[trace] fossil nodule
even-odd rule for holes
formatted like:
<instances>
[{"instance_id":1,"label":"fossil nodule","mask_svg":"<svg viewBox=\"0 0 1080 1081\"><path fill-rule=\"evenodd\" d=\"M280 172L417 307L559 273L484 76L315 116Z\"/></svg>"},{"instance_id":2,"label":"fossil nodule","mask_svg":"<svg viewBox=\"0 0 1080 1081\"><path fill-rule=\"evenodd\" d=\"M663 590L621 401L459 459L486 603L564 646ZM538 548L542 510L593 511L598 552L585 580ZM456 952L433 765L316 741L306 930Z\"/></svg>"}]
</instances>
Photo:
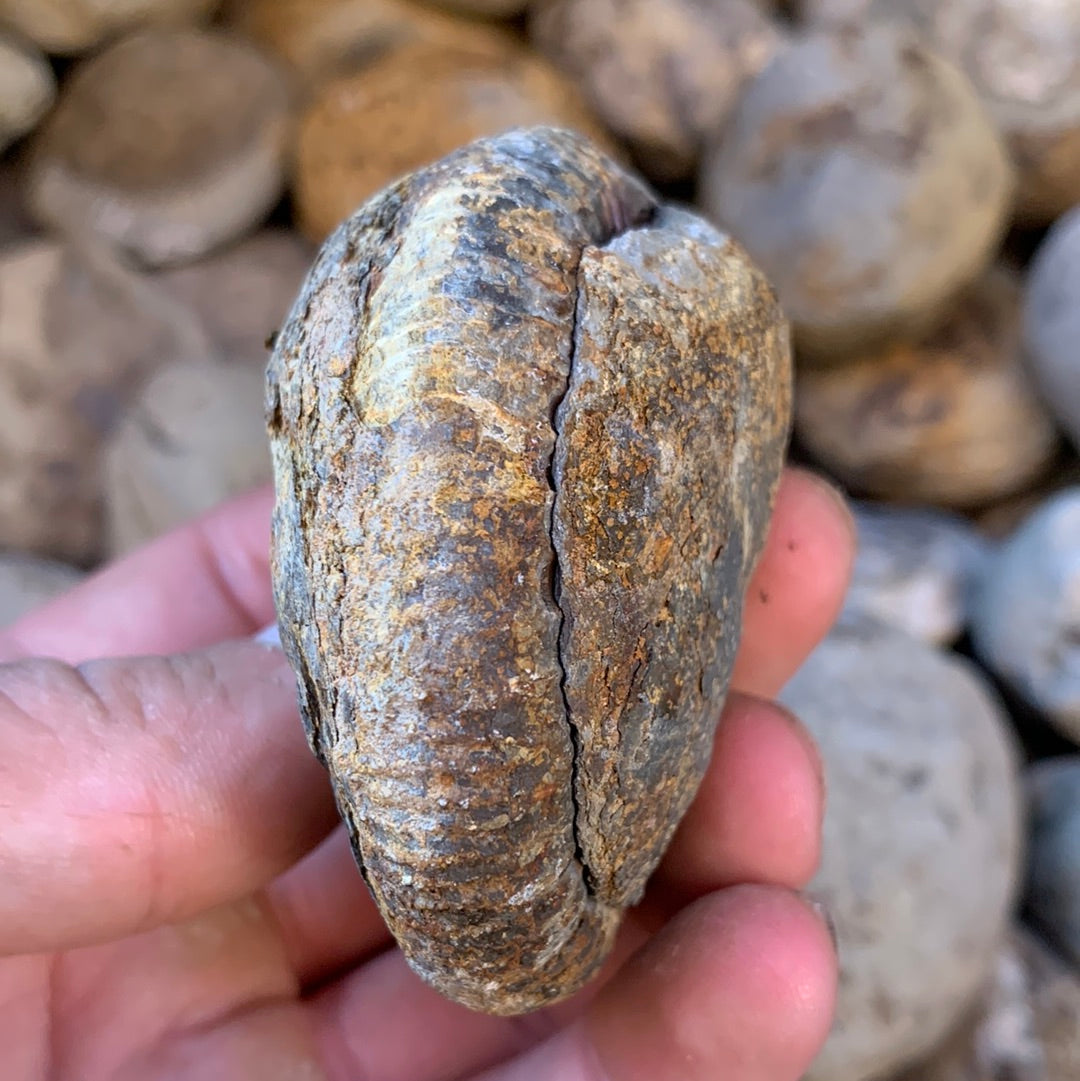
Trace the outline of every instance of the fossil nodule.
<instances>
[{"instance_id":1,"label":"fossil nodule","mask_svg":"<svg viewBox=\"0 0 1080 1081\"><path fill-rule=\"evenodd\" d=\"M788 331L771 289L733 241L690 213L658 205L650 191L578 135L532 128L477 142L383 191L329 237L277 342L269 371L268 414L276 476L273 569L283 645L298 675L302 711L312 747L326 764L367 883L413 969L444 994L477 1010L522 1013L571 994L596 971L610 947L623 910L638 899L702 778L731 670L747 578L763 542L788 430L791 394Z\"/></svg>"}]
</instances>

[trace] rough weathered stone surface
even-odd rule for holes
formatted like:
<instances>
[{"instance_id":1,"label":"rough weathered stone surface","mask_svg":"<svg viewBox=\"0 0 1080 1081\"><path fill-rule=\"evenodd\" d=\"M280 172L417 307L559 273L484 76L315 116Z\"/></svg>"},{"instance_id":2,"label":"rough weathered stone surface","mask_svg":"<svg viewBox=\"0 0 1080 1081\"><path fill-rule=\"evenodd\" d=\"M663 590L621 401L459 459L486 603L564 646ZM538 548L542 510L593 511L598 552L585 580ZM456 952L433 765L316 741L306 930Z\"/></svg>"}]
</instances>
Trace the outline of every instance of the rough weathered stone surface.
<instances>
[{"instance_id":1,"label":"rough weathered stone surface","mask_svg":"<svg viewBox=\"0 0 1080 1081\"><path fill-rule=\"evenodd\" d=\"M781 694L781 700L803 720L817 741L823 759L828 793L821 865L809 889L824 902L836 925L840 970L836 1018L829 1039L807 1076L807 1081L875 1081L918 1060L932 1050L973 1003L1004 934L1020 871L1020 801L1016 757L1006 715L973 666L866 618L848 618L821 644Z\"/></svg>"},{"instance_id":2,"label":"rough weathered stone surface","mask_svg":"<svg viewBox=\"0 0 1080 1081\"><path fill-rule=\"evenodd\" d=\"M947 644L959 637L966 623L974 588L989 556L989 545L966 519L929 508L909 508L867 503L853 503L859 543L852 578L845 601L845 612L864 613L931 644Z\"/></svg>"},{"instance_id":3,"label":"rough weathered stone surface","mask_svg":"<svg viewBox=\"0 0 1080 1081\"><path fill-rule=\"evenodd\" d=\"M1019 925L1014 926L995 960L992 975L976 1008L927 1062L903 1074L895 1081L1073 1081L1080 1076L1080 980L1038 937Z\"/></svg>"},{"instance_id":4,"label":"rough weathered stone surface","mask_svg":"<svg viewBox=\"0 0 1080 1081\"><path fill-rule=\"evenodd\" d=\"M478 1010L516 1014L565 997L597 971L626 906L636 901L703 775L734 655L746 582L764 538L790 415L788 332L769 286L732 241L688 213L657 206L650 192L578 135L534 128L478 142L383 192L330 236L278 342L270 367L268 413L276 477L273 566L282 642L295 669L310 742L327 765L363 871L384 916L416 972L447 995Z\"/></svg>"},{"instance_id":5,"label":"rough weathered stone surface","mask_svg":"<svg viewBox=\"0 0 1080 1081\"><path fill-rule=\"evenodd\" d=\"M83 576L81 571L63 563L38 558L24 553L10 552L0 552L0 627L9 625L24 614L67 590L78 582Z\"/></svg>"},{"instance_id":6,"label":"rough weathered stone surface","mask_svg":"<svg viewBox=\"0 0 1080 1081\"><path fill-rule=\"evenodd\" d=\"M1076 965L1080 965L1080 756L1064 756L1036 763L1028 772L1027 787L1030 840L1027 882L1027 904L1033 918L1056 947Z\"/></svg>"},{"instance_id":7,"label":"rough weathered stone surface","mask_svg":"<svg viewBox=\"0 0 1080 1081\"><path fill-rule=\"evenodd\" d=\"M1024 341L1031 370L1047 402L1076 448L1080 450L1080 350L1076 347L1080 339L1080 207L1063 216L1051 229L1032 261L1027 282L1023 318Z\"/></svg>"},{"instance_id":8,"label":"rough weathered stone surface","mask_svg":"<svg viewBox=\"0 0 1080 1081\"><path fill-rule=\"evenodd\" d=\"M29 203L43 223L90 230L153 266L192 259L243 234L266 214L282 193L290 124L289 97L285 75L247 43L215 31L147 30L130 36L80 65L66 82L58 104L36 141L28 183Z\"/></svg>"},{"instance_id":9,"label":"rough weathered stone surface","mask_svg":"<svg viewBox=\"0 0 1080 1081\"><path fill-rule=\"evenodd\" d=\"M1025 364L1021 344L1021 290L1016 275L996 266L950 312L944 325L915 343L900 342L855 357L844 367L809 368L799 373L796 430L809 452L847 485L874 497L962 508L982 506L1025 488L1049 470L1059 445L1059 434Z\"/></svg>"},{"instance_id":10,"label":"rough weathered stone surface","mask_svg":"<svg viewBox=\"0 0 1080 1081\"><path fill-rule=\"evenodd\" d=\"M1001 547L987 569L973 605L972 639L981 660L1008 683L1067 737L1080 744L1080 486L1057 493L1027 519Z\"/></svg>"},{"instance_id":11,"label":"rough weathered stone surface","mask_svg":"<svg viewBox=\"0 0 1080 1081\"><path fill-rule=\"evenodd\" d=\"M300 120L295 194L299 222L306 235L318 243L359 206L386 185L473 140L519 126L547 124L570 128L602 140L602 131L571 82L548 63L501 35L487 33L449 45L424 39L393 49L361 71L324 84Z\"/></svg>"},{"instance_id":12,"label":"rough weathered stone surface","mask_svg":"<svg viewBox=\"0 0 1080 1081\"><path fill-rule=\"evenodd\" d=\"M718 140L745 81L760 72L785 39L779 19L751 0L733 0L704 4L694 0L551 0L535 5L529 29L534 42L581 87L583 94L610 129L629 143L641 168L659 182L689 178L696 170L704 144Z\"/></svg>"},{"instance_id":13,"label":"rough weathered stone surface","mask_svg":"<svg viewBox=\"0 0 1080 1081\"><path fill-rule=\"evenodd\" d=\"M30 131L51 105L56 95L56 84L51 68L44 57L30 48L7 37L0 28L0 151L6 148L12 141Z\"/></svg>"},{"instance_id":14,"label":"rough weathered stone surface","mask_svg":"<svg viewBox=\"0 0 1080 1081\"><path fill-rule=\"evenodd\" d=\"M807 34L777 56L745 90L719 144L703 163L701 196L704 207L742 243L770 277L794 326L800 356L823 364L902 335L914 337L934 327L953 299L985 270L1004 230L1013 190L1012 169L1004 146L965 74L928 50L913 30L886 25L866 24Z\"/></svg>"},{"instance_id":15,"label":"rough weathered stone surface","mask_svg":"<svg viewBox=\"0 0 1080 1081\"><path fill-rule=\"evenodd\" d=\"M8 23L50 53L75 53L92 48L115 34L143 25L173 26L191 23L207 18L220 0L79 0L0 0L0 23Z\"/></svg>"}]
</instances>

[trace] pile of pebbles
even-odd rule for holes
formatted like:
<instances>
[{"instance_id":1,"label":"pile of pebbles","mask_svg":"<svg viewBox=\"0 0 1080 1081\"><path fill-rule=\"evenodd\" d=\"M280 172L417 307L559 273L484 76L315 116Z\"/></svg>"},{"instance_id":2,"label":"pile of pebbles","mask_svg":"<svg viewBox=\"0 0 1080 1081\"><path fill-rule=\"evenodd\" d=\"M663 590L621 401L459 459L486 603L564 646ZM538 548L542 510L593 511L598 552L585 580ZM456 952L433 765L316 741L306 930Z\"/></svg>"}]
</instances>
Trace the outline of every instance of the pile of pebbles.
<instances>
[{"instance_id":1,"label":"pile of pebbles","mask_svg":"<svg viewBox=\"0 0 1080 1081\"><path fill-rule=\"evenodd\" d=\"M808 1081L1071 1081L1080 1075L1080 64L1080 5L993 0L400 0L0 0L0 624L67 587L87 571L271 475L261 414L266 342L284 318L319 241L359 203L397 177L478 136L536 122L579 128L641 171L670 198L692 203L741 242L771 278L793 325L798 367L793 455L821 469L852 493L861 546L842 621L782 694L819 739L830 785L824 857L813 887L837 922L842 974L836 1026Z\"/></svg>"}]
</instances>

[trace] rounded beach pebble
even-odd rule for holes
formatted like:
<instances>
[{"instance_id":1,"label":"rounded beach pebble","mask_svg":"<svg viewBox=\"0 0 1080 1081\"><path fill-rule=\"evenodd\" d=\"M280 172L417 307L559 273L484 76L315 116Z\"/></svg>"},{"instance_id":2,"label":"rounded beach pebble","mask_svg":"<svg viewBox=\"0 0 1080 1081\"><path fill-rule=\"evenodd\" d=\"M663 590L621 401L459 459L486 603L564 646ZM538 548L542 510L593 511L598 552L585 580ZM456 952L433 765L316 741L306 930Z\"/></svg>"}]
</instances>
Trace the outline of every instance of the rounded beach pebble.
<instances>
[{"instance_id":1,"label":"rounded beach pebble","mask_svg":"<svg viewBox=\"0 0 1080 1081\"><path fill-rule=\"evenodd\" d=\"M1080 1075L1080 978L1040 938L1021 925L1015 925L994 961L993 973L975 1009L928 1060L893 1081L1075 1081Z\"/></svg>"},{"instance_id":2,"label":"rounded beach pebble","mask_svg":"<svg viewBox=\"0 0 1080 1081\"><path fill-rule=\"evenodd\" d=\"M46 224L91 230L150 265L189 261L246 232L266 215L282 193L290 123L289 95L284 75L250 45L217 32L155 30L134 34L79 66L65 85L58 105L36 141L27 189L31 207Z\"/></svg>"},{"instance_id":3,"label":"rounded beach pebble","mask_svg":"<svg viewBox=\"0 0 1080 1081\"><path fill-rule=\"evenodd\" d=\"M1026 900L1030 913L1057 948L1076 965L1080 965L1080 756L1066 756L1039 762L1029 769L1027 787L1030 833Z\"/></svg>"},{"instance_id":4,"label":"rounded beach pebble","mask_svg":"<svg viewBox=\"0 0 1080 1081\"><path fill-rule=\"evenodd\" d=\"M88 50L119 33L143 25L180 25L205 19L218 4L218 0L94 0L0 0L0 23L7 23L50 53L69 54Z\"/></svg>"},{"instance_id":5,"label":"rounded beach pebble","mask_svg":"<svg viewBox=\"0 0 1080 1081\"><path fill-rule=\"evenodd\" d=\"M501 35L487 33L468 44L446 46L422 40L391 51L361 71L325 84L301 120L297 160L296 200L300 224L306 235L317 242L384 186L474 140L519 126L547 124L604 137L570 81L545 61L531 55Z\"/></svg>"},{"instance_id":6,"label":"rounded beach pebble","mask_svg":"<svg viewBox=\"0 0 1080 1081\"><path fill-rule=\"evenodd\" d=\"M56 95L56 85L52 70L44 57L31 49L0 34L0 151L4 150L11 142L30 131L51 106Z\"/></svg>"},{"instance_id":7,"label":"rounded beach pebble","mask_svg":"<svg viewBox=\"0 0 1080 1081\"><path fill-rule=\"evenodd\" d=\"M1059 220L1049 232L1037 252L1029 270L1024 308L1024 341L1031 369L1048 405L1053 411L1076 447L1080 449L1080 206Z\"/></svg>"},{"instance_id":8,"label":"rounded beach pebble","mask_svg":"<svg viewBox=\"0 0 1080 1081\"><path fill-rule=\"evenodd\" d=\"M867 11L868 19L903 20L912 25L935 50L964 69L1008 145L1018 172L1016 216L1028 225L1045 225L1080 200L1080 4L1065 0L872 0Z\"/></svg>"},{"instance_id":9,"label":"rounded beach pebble","mask_svg":"<svg viewBox=\"0 0 1080 1081\"><path fill-rule=\"evenodd\" d=\"M689 177L696 170L704 144L718 138L746 80L757 74L782 44L785 36L778 19L750 0L737 0L703 5L695 0L556 0L536 6L530 25L531 37L544 52L573 79L607 127L629 144L641 169L660 183Z\"/></svg>"},{"instance_id":10,"label":"rounded beach pebble","mask_svg":"<svg viewBox=\"0 0 1080 1081\"><path fill-rule=\"evenodd\" d=\"M187 308L213 342L213 354L230 364L241 363L264 370L269 357L268 340L282 325L314 257L314 249L295 232L267 228L196 263L164 270L154 278L167 294Z\"/></svg>"},{"instance_id":11,"label":"rounded beach pebble","mask_svg":"<svg viewBox=\"0 0 1080 1081\"><path fill-rule=\"evenodd\" d=\"M837 928L841 971L836 1019L831 1035L807 1077L808 1081L864 1081L885 1076L928 1053L973 1003L1003 937L1019 873L1021 833L1016 756L1002 708L973 667L896 631L863 619L848 618L825 640L781 694L781 701L801 717L820 745L828 789L822 863L809 891L823 901Z\"/></svg>"},{"instance_id":12,"label":"rounded beach pebble","mask_svg":"<svg viewBox=\"0 0 1080 1081\"><path fill-rule=\"evenodd\" d=\"M857 502L851 506L857 523L858 549L844 610L866 614L931 644L947 644L959 637L966 623L973 589L989 556L989 545L966 519L931 508L910 508Z\"/></svg>"},{"instance_id":13,"label":"rounded beach pebble","mask_svg":"<svg viewBox=\"0 0 1080 1081\"><path fill-rule=\"evenodd\" d=\"M1073 487L1056 494L1034 513L1004 542L987 568L973 608L972 637L979 658L1070 739L1080 743L1080 487Z\"/></svg>"},{"instance_id":14,"label":"rounded beach pebble","mask_svg":"<svg viewBox=\"0 0 1080 1081\"><path fill-rule=\"evenodd\" d=\"M844 366L802 369L796 399L796 432L809 453L852 489L878 498L959 508L980 507L1028 487L1049 469L1060 444L1057 428L1025 365L1021 344L1021 291L1016 275L997 266L953 308L943 326L916 343L899 342L858 356Z\"/></svg>"},{"instance_id":15,"label":"rounded beach pebble","mask_svg":"<svg viewBox=\"0 0 1080 1081\"><path fill-rule=\"evenodd\" d=\"M272 478L263 417L264 372L244 366L184 361L166 366L148 381L114 435L106 452L105 482L110 555L119 555L157 536L222 502Z\"/></svg>"},{"instance_id":16,"label":"rounded beach pebble","mask_svg":"<svg viewBox=\"0 0 1080 1081\"><path fill-rule=\"evenodd\" d=\"M918 36L906 28L885 25L847 26L809 34L781 52L747 88L718 146L703 164L701 195L704 207L743 243L772 280L796 329L796 341L802 357L824 363L896 336L921 334L939 321L952 299L986 268L1002 235L1013 191L1013 174L1002 142L964 73L927 50Z\"/></svg>"},{"instance_id":17,"label":"rounded beach pebble","mask_svg":"<svg viewBox=\"0 0 1080 1081\"><path fill-rule=\"evenodd\" d=\"M469 43L496 33L491 27L409 0L235 0L226 7L226 24L258 44L282 62L306 91L333 78L361 70L392 50L415 41L428 41L444 47Z\"/></svg>"}]
</instances>

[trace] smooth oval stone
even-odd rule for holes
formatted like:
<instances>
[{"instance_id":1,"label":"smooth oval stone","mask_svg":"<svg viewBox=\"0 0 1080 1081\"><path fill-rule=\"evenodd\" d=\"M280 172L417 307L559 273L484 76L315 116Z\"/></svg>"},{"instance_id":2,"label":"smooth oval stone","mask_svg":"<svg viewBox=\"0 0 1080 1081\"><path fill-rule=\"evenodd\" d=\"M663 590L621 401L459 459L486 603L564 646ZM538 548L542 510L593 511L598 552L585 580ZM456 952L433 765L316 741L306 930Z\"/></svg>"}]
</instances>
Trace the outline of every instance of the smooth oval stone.
<instances>
[{"instance_id":1,"label":"smooth oval stone","mask_svg":"<svg viewBox=\"0 0 1080 1081\"><path fill-rule=\"evenodd\" d=\"M1032 261L1027 281L1023 318L1024 343L1031 370L1047 402L1075 446L1080 449L1080 349L1076 346L1080 338L1080 206L1064 216L1052 227Z\"/></svg>"},{"instance_id":2,"label":"smooth oval stone","mask_svg":"<svg viewBox=\"0 0 1080 1081\"><path fill-rule=\"evenodd\" d=\"M844 610L864 613L931 644L947 644L959 636L966 624L974 587L989 555L990 545L965 518L930 508L908 508L862 502L852 504L858 535L857 553Z\"/></svg>"},{"instance_id":3,"label":"smooth oval stone","mask_svg":"<svg viewBox=\"0 0 1080 1081\"><path fill-rule=\"evenodd\" d=\"M56 94L56 83L51 69L44 56L5 35L0 30L0 152L13 141L31 130L52 105Z\"/></svg>"},{"instance_id":4,"label":"smooth oval stone","mask_svg":"<svg viewBox=\"0 0 1080 1081\"><path fill-rule=\"evenodd\" d=\"M987 567L973 605L972 638L979 657L1067 737L1080 743L1080 487L1073 486L1048 499L1002 545Z\"/></svg>"},{"instance_id":5,"label":"smooth oval stone","mask_svg":"<svg viewBox=\"0 0 1080 1081\"><path fill-rule=\"evenodd\" d=\"M121 554L212 508L216 504L272 479L263 418L263 372L247 365L193 361L177 361L161 369L147 381L111 438L105 454L105 492L109 551L113 556Z\"/></svg>"},{"instance_id":6,"label":"smooth oval stone","mask_svg":"<svg viewBox=\"0 0 1080 1081\"><path fill-rule=\"evenodd\" d=\"M1015 925L995 959L992 974L975 1009L927 1061L898 1077L894 1081L1075 1081L1080 1075L1080 978L1038 937L1022 925Z\"/></svg>"},{"instance_id":7,"label":"smooth oval stone","mask_svg":"<svg viewBox=\"0 0 1080 1081\"><path fill-rule=\"evenodd\" d=\"M971 1006L985 978L1006 927L1019 874L1021 833L1016 754L1003 710L973 666L866 618L848 618L825 640L781 694L781 701L801 717L821 747L828 791L822 862L809 891L824 902L837 929L841 973L834 1027L806 1081L870 1081L910 1064L930 1051Z\"/></svg>"}]
</instances>

